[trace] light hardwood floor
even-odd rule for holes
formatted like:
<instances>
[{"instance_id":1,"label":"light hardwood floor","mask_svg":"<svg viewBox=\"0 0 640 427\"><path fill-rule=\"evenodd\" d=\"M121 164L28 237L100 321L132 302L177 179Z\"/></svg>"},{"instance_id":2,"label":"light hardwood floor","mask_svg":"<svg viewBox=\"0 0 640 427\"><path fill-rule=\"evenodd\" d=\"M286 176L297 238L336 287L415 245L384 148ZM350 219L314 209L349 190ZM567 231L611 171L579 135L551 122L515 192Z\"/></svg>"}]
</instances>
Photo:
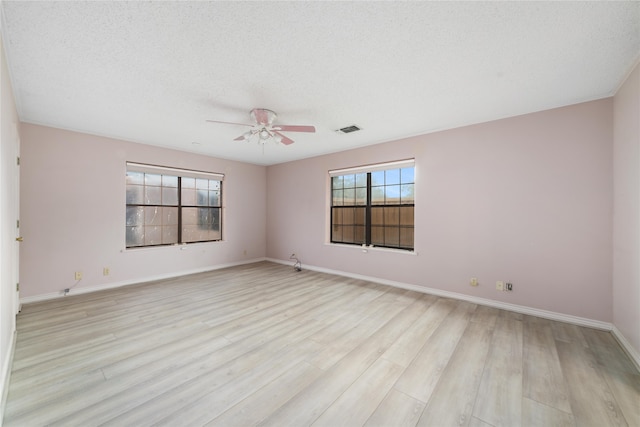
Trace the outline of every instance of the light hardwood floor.
<instances>
[{"instance_id":1,"label":"light hardwood floor","mask_svg":"<svg viewBox=\"0 0 640 427\"><path fill-rule=\"evenodd\" d=\"M478 305L310 271L295 272L292 267L264 262L178 278L26 305L18 317L18 333L4 421L4 426L147 426L249 426L363 426L640 426L640 375L610 333L513 313Z\"/></svg>"}]
</instances>

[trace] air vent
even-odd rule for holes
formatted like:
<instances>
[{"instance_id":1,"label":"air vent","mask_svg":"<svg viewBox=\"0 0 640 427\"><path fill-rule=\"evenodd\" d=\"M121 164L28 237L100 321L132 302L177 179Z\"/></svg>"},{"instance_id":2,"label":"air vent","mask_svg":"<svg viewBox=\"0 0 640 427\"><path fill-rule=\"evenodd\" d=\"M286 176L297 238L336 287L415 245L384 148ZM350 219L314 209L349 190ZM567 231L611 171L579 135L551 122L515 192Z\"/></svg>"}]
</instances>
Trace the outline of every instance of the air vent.
<instances>
[{"instance_id":1,"label":"air vent","mask_svg":"<svg viewBox=\"0 0 640 427\"><path fill-rule=\"evenodd\" d=\"M359 131L362 129L356 125L352 125L350 126L344 127L340 129L336 130L336 132L346 134L354 132Z\"/></svg>"}]
</instances>

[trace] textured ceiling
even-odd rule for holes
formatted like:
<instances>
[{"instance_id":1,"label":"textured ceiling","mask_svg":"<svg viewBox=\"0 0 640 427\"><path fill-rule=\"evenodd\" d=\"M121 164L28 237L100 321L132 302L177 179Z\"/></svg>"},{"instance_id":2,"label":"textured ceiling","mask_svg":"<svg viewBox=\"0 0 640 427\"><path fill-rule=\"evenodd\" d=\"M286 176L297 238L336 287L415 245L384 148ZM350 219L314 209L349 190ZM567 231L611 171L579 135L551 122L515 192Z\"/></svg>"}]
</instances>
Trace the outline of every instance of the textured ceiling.
<instances>
[{"instance_id":1,"label":"textured ceiling","mask_svg":"<svg viewBox=\"0 0 640 427\"><path fill-rule=\"evenodd\" d=\"M260 164L273 164L460 126L612 96L640 55L640 2L144 2L2 2L2 33L19 114L23 121ZM208 123L207 119L249 123L249 111L255 107L275 109L280 124L316 125L316 134L286 133L297 142L289 146L232 141L248 129L241 126ZM354 123L363 130L346 136L333 131Z\"/></svg>"}]
</instances>

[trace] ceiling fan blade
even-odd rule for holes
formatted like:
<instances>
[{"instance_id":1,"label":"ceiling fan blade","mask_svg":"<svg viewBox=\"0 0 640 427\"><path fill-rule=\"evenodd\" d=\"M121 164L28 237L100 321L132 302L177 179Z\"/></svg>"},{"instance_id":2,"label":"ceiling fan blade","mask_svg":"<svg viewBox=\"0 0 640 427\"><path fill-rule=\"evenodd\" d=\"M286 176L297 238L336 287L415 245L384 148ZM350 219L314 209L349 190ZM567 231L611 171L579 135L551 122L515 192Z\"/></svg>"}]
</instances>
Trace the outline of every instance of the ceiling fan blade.
<instances>
[{"instance_id":1,"label":"ceiling fan blade","mask_svg":"<svg viewBox=\"0 0 640 427\"><path fill-rule=\"evenodd\" d=\"M277 125L273 126L273 130L292 132L305 132L314 133L316 130L314 126L294 125Z\"/></svg>"},{"instance_id":2,"label":"ceiling fan blade","mask_svg":"<svg viewBox=\"0 0 640 427\"><path fill-rule=\"evenodd\" d=\"M215 123L228 124L244 126L252 127L255 125L240 123L231 122L212 120L205 120L208 122Z\"/></svg>"},{"instance_id":3,"label":"ceiling fan blade","mask_svg":"<svg viewBox=\"0 0 640 427\"><path fill-rule=\"evenodd\" d=\"M280 142L286 145L289 145L295 142L289 138L275 130L273 132L281 138L281 140Z\"/></svg>"},{"instance_id":4,"label":"ceiling fan blade","mask_svg":"<svg viewBox=\"0 0 640 427\"><path fill-rule=\"evenodd\" d=\"M250 138L258 132L257 130L251 130L244 133L244 134L234 139L235 141L250 140Z\"/></svg>"},{"instance_id":5,"label":"ceiling fan blade","mask_svg":"<svg viewBox=\"0 0 640 427\"><path fill-rule=\"evenodd\" d=\"M257 108L252 110L251 114L256 122L261 125L270 125L275 117L275 113L271 112L270 110Z\"/></svg>"}]
</instances>

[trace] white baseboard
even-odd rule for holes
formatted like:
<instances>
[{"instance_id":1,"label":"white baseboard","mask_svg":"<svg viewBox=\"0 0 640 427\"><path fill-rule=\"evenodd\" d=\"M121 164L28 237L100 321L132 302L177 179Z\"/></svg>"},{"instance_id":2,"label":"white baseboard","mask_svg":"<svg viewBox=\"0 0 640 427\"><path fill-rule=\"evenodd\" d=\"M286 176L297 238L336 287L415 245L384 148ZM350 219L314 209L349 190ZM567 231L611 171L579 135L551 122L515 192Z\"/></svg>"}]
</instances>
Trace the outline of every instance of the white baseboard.
<instances>
[{"instance_id":1,"label":"white baseboard","mask_svg":"<svg viewBox=\"0 0 640 427\"><path fill-rule=\"evenodd\" d=\"M110 289L131 285L160 280L173 278L193 274L216 270L240 265L249 264L267 260L263 257L238 262L228 263L196 269L188 270L141 278L81 287L73 288L65 295L63 291L56 292L20 298L20 305L60 298L67 296L88 293Z\"/></svg>"},{"instance_id":2,"label":"white baseboard","mask_svg":"<svg viewBox=\"0 0 640 427\"><path fill-rule=\"evenodd\" d=\"M640 353L635 349L618 328L614 325L612 329L612 332L614 336L630 358L634 363L637 370L640 372Z\"/></svg>"},{"instance_id":3,"label":"white baseboard","mask_svg":"<svg viewBox=\"0 0 640 427\"><path fill-rule=\"evenodd\" d=\"M303 265L303 269L338 275L372 282L434 295L439 296L466 301L478 304L543 318L611 332L627 354L631 358L640 373L640 356L638 352L617 328L616 326L611 323L560 313L492 300L443 290L425 287L372 277L319 267L307 265ZM282 260L270 258L266 258L267 261L288 265L292 265L291 260Z\"/></svg>"},{"instance_id":4,"label":"white baseboard","mask_svg":"<svg viewBox=\"0 0 640 427\"><path fill-rule=\"evenodd\" d=\"M637 351L614 324L572 315L514 304L482 298L472 296L453 292L389 280L320 267L309 265L303 265L303 267L309 270L357 279L365 280L371 282L438 296L471 302L473 303L543 318L611 332L640 372L640 356ZM267 258L267 261L288 265L293 265L290 260L283 260L271 258Z\"/></svg>"},{"instance_id":5,"label":"white baseboard","mask_svg":"<svg viewBox=\"0 0 640 427\"><path fill-rule=\"evenodd\" d=\"M14 354L17 334L14 328L7 352L5 362L2 367L0 382L0 391L2 394L0 397L0 426L2 426L3 422L6 403L11 375L11 370Z\"/></svg>"},{"instance_id":6,"label":"white baseboard","mask_svg":"<svg viewBox=\"0 0 640 427\"><path fill-rule=\"evenodd\" d=\"M303 268L315 271L338 275L351 278L359 279L376 283L438 296L471 302L477 304L548 319L608 331L613 330L613 325L610 323L534 308L482 298L464 294L432 288L372 277L319 267L307 265L303 265ZM290 265L292 261L287 261L269 258L266 260L277 263Z\"/></svg>"}]
</instances>

